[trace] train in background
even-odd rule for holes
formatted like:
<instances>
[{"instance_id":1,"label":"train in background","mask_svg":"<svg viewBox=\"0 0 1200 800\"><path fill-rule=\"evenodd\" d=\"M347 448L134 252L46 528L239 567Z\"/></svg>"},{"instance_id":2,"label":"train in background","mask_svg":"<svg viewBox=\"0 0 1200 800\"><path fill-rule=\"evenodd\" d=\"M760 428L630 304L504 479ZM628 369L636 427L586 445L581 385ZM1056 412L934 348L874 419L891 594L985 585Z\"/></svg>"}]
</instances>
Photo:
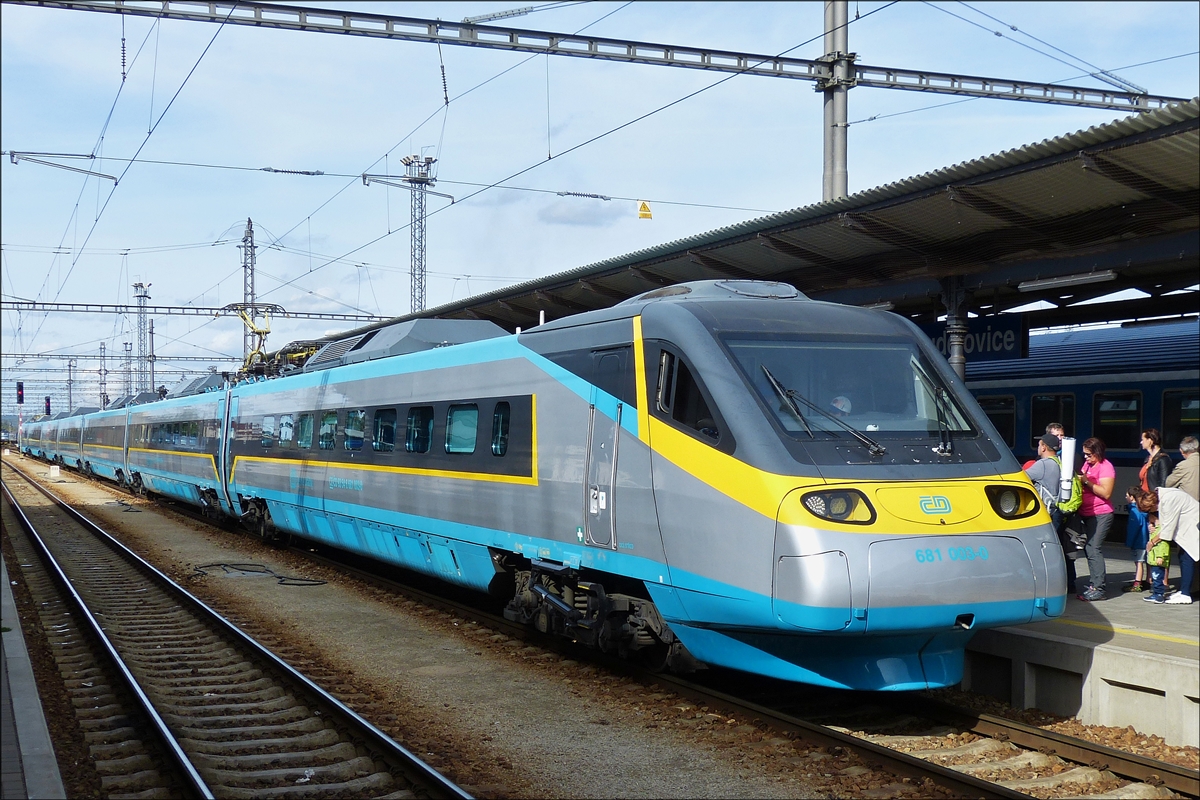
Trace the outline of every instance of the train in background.
<instances>
[{"instance_id":1,"label":"train in background","mask_svg":"<svg viewBox=\"0 0 1200 800\"><path fill-rule=\"evenodd\" d=\"M23 451L193 505L217 518L236 519L266 539L297 537L327 544L495 595L509 618L660 666L717 665L799 682L849 689L904 690L955 685L961 678L965 643L980 628L1050 620L1065 609L1065 563L1052 526L1013 453L925 335L897 314L809 300L786 283L707 281L664 287L606 309L557 320L514 335L484 321L418 320L352 333L317 352L297 374L118 409L29 424Z\"/></svg>"},{"instance_id":2,"label":"train in background","mask_svg":"<svg viewBox=\"0 0 1200 800\"><path fill-rule=\"evenodd\" d=\"M1030 336L1028 357L1020 360L967 363L966 384L1010 449L1023 462L1036 457L1036 442L1050 422L1062 422L1068 436L1075 437L1079 445L1092 435L1105 441L1108 458L1118 470L1113 503L1119 513L1125 513L1124 489L1139 483L1138 473L1147 455L1140 447L1140 432L1149 427L1161 431L1164 450L1178 463L1178 444L1185 435L1200 436L1200 324L1194 319L1181 321L1079 330Z\"/></svg>"}]
</instances>

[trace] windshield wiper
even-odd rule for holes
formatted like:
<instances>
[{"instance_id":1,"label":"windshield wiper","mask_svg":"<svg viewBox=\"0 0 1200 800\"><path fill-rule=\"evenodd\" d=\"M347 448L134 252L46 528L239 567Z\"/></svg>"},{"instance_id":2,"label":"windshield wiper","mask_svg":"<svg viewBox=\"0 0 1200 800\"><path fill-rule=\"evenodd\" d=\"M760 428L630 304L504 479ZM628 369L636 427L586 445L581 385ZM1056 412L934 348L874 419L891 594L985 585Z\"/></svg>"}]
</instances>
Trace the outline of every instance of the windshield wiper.
<instances>
[{"instance_id":1,"label":"windshield wiper","mask_svg":"<svg viewBox=\"0 0 1200 800\"><path fill-rule=\"evenodd\" d=\"M804 416L797 405L795 399L793 398L794 392L783 387L764 364L762 367L772 387L787 404L792 411L800 421L811 438L815 437Z\"/></svg>"},{"instance_id":2,"label":"windshield wiper","mask_svg":"<svg viewBox=\"0 0 1200 800\"><path fill-rule=\"evenodd\" d=\"M951 431L946 411L946 406L949 401L944 388L936 384L920 364L914 360L912 363L915 370L933 397L939 426L939 446L933 449L938 456L950 456L953 452L953 445Z\"/></svg>"},{"instance_id":3,"label":"windshield wiper","mask_svg":"<svg viewBox=\"0 0 1200 800\"><path fill-rule=\"evenodd\" d=\"M761 365L775 391L788 402L789 406L804 425L811 438L815 438L798 406L797 401L832 421L847 431L868 449L872 456L881 456L886 454L886 448L847 423L827 412L794 390L786 388L775 378L766 365Z\"/></svg>"}]
</instances>

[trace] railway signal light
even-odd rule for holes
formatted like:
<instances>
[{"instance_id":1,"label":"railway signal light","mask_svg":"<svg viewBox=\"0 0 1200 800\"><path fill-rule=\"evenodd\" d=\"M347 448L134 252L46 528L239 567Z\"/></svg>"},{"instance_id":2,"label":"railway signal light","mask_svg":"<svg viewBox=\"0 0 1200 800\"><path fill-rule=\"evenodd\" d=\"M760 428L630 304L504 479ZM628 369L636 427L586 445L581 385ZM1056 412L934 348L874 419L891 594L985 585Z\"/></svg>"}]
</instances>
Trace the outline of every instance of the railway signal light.
<instances>
[{"instance_id":1,"label":"railway signal light","mask_svg":"<svg viewBox=\"0 0 1200 800\"><path fill-rule=\"evenodd\" d=\"M45 396L44 400L44 404L45 414L48 416L51 412L51 396Z\"/></svg>"},{"instance_id":2,"label":"railway signal light","mask_svg":"<svg viewBox=\"0 0 1200 800\"><path fill-rule=\"evenodd\" d=\"M24 386L22 381L18 381L16 384L17 398L17 405L24 405Z\"/></svg>"}]
</instances>

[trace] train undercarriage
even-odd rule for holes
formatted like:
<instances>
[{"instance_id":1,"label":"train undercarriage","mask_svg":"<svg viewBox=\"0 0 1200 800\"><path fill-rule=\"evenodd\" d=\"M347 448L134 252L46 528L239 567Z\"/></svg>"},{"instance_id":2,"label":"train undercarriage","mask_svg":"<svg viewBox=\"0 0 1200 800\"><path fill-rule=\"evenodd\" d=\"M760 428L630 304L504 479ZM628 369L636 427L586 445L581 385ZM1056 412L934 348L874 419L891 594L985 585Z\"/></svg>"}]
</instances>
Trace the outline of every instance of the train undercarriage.
<instances>
[{"instance_id":1,"label":"train undercarriage","mask_svg":"<svg viewBox=\"0 0 1200 800\"><path fill-rule=\"evenodd\" d=\"M542 633L561 635L589 647L635 660L652 669L690 672L703 667L673 634L652 601L627 592L610 592L598 580L586 580L572 567L547 561L521 559L525 563L501 565L513 577L514 593L503 613L507 620L531 625Z\"/></svg>"}]
</instances>

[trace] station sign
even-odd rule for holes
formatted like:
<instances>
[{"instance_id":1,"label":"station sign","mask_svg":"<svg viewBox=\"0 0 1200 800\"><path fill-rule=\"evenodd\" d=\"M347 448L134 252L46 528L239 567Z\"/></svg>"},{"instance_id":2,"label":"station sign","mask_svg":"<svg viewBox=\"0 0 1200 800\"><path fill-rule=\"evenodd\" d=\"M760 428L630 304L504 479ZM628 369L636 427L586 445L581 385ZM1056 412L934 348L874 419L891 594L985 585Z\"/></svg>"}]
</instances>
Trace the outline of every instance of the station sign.
<instances>
[{"instance_id":1,"label":"station sign","mask_svg":"<svg viewBox=\"0 0 1200 800\"><path fill-rule=\"evenodd\" d=\"M1027 358L1029 338L1027 319L1024 314L1001 314L992 316L969 318L966 323L968 328L964 342L964 352L967 362L978 362ZM920 326L944 357L949 357L949 345L946 333L946 322Z\"/></svg>"}]
</instances>

